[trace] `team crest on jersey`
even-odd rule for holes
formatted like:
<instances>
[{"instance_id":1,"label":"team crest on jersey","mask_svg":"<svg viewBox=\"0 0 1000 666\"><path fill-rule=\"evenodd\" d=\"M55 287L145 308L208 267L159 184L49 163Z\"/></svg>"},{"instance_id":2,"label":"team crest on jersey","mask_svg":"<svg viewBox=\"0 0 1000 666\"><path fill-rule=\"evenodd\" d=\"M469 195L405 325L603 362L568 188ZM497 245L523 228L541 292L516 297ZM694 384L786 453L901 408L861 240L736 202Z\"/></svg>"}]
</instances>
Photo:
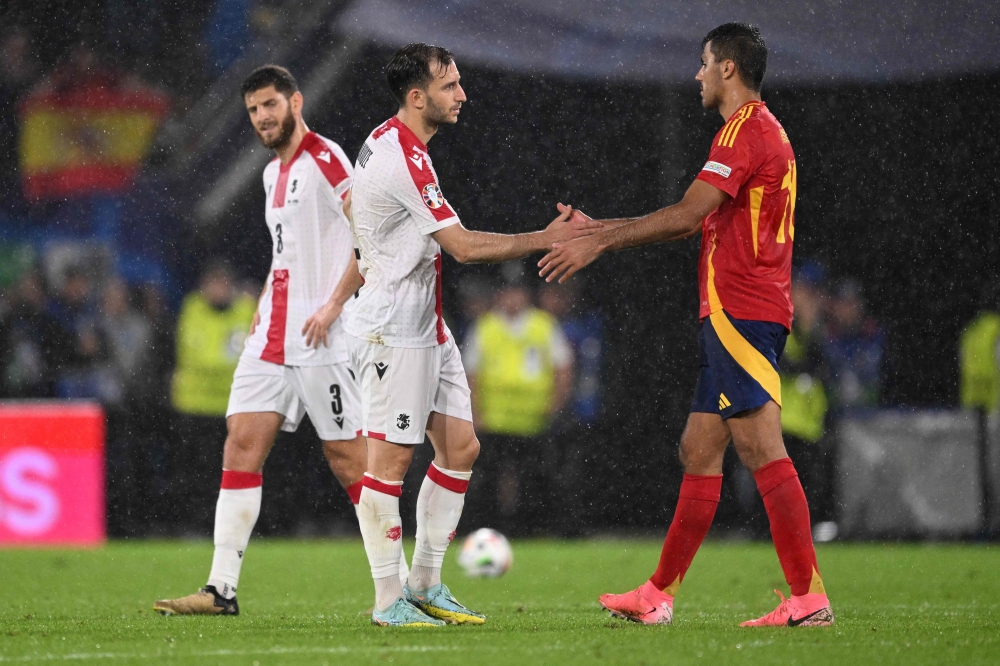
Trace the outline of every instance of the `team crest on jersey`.
<instances>
[{"instance_id":1,"label":"team crest on jersey","mask_svg":"<svg viewBox=\"0 0 1000 666\"><path fill-rule=\"evenodd\" d=\"M445 202L443 195L437 184L432 182L427 184L422 191L422 195L426 205L432 209L440 208Z\"/></svg>"}]
</instances>

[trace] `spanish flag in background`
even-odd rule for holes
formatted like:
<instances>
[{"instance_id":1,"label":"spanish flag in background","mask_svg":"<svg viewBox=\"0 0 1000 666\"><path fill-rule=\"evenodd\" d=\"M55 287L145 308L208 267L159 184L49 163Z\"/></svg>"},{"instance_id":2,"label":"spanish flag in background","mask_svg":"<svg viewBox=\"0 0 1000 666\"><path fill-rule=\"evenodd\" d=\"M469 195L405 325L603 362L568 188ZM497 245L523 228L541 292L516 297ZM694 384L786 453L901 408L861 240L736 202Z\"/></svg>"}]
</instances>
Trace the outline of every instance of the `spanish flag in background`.
<instances>
[{"instance_id":1,"label":"spanish flag in background","mask_svg":"<svg viewBox=\"0 0 1000 666\"><path fill-rule=\"evenodd\" d=\"M133 184L168 108L168 101L165 95L129 77L118 77L115 72L91 71L84 76L62 76L58 73L27 95L21 103L20 162L25 197L31 200L58 199L98 193L112 194L125 191Z\"/></svg>"}]
</instances>

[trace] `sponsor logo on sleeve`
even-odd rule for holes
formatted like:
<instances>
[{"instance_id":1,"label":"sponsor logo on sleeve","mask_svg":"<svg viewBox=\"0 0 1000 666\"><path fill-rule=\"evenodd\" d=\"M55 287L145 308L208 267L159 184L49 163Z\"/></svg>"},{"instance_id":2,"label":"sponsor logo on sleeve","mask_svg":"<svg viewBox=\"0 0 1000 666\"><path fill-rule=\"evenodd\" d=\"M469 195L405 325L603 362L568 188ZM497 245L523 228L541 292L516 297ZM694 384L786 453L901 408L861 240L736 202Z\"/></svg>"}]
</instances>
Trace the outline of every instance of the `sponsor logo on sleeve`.
<instances>
[{"instance_id":1,"label":"sponsor logo on sleeve","mask_svg":"<svg viewBox=\"0 0 1000 666\"><path fill-rule=\"evenodd\" d=\"M432 182L425 185L422 191L423 200L428 207L432 209L436 209L441 207L445 201L441 191L437 184Z\"/></svg>"},{"instance_id":2,"label":"sponsor logo on sleeve","mask_svg":"<svg viewBox=\"0 0 1000 666\"><path fill-rule=\"evenodd\" d=\"M704 166L702 170L718 174L724 178L728 178L731 173L732 169L726 165L713 161L708 161Z\"/></svg>"}]
</instances>

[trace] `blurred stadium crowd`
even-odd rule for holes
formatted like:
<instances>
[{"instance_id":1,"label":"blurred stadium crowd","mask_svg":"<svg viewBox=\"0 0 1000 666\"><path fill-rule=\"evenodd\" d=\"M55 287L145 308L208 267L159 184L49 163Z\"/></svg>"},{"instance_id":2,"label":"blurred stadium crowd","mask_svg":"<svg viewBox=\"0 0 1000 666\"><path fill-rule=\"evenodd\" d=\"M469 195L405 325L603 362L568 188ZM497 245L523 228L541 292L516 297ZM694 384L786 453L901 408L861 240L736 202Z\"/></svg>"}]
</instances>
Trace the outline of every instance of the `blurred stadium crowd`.
<instances>
[{"instance_id":1,"label":"blurred stadium crowd","mask_svg":"<svg viewBox=\"0 0 1000 666\"><path fill-rule=\"evenodd\" d=\"M108 519L111 536L210 534L231 376L253 313L263 267L235 265L230 254L187 247L176 239L190 232L174 225L175 194L149 169L165 159L157 139L253 41L275 26L278 0L219 0L191 5L160 0L65 2L11 2L0 39L0 399L95 399L107 410ZM603 480L593 471L615 456L599 450L627 438L601 424L628 380L609 381L610 349L630 334L608 314L610 287L576 279L566 286L541 284L528 264L460 275L450 286L449 323L460 340L475 395L477 428L485 445L467 510L466 527L490 525L512 535L584 533L594 525L585 514ZM796 320L782 360L783 422L788 447L803 479L815 523L836 521L833 426L842 415L886 405L893 333L914 338L916 333L881 325L868 305L885 295L866 282L799 255L793 285ZM327 472L313 432L308 428L282 435L269 463L268 507L259 524L263 534L355 532L354 514ZM989 289L962 342L962 404L992 411L1000 399L998 303ZM720 509L718 523L767 530L752 479L734 458L727 461L727 502ZM616 365L631 358L628 350L614 352ZM502 95L502 80L482 94ZM262 219L244 221L264 235ZM616 425L630 417L615 410ZM501 209L488 194L478 199ZM442 151L459 151L442 139ZM663 337L653 347L664 355ZM558 526L548 516L563 515Z\"/></svg>"}]
</instances>

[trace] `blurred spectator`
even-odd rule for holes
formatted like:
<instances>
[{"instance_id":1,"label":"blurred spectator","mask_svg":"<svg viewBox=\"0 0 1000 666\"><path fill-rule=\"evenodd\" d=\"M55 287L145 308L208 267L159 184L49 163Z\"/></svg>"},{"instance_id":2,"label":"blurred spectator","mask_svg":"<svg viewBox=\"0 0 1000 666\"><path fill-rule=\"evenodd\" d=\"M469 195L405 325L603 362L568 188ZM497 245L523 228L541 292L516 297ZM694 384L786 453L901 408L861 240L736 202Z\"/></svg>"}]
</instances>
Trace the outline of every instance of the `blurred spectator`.
<instances>
[{"instance_id":1,"label":"blurred spectator","mask_svg":"<svg viewBox=\"0 0 1000 666\"><path fill-rule=\"evenodd\" d=\"M572 415L576 423L586 425L595 423L602 414L602 368L604 340L604 321L597 309L585 309L578 307L580 285L584 283L580 277L566 284L552 283L542 283L539 294L539 306L558 320L562 331L573 351L575 363L575 377L570 404Z\"/></svg>"},{"instance_id":2,"label":"blurred spectator","mask_svg":"<svg viewBox=\"0 0 1000 666\"><path fill-rule=\"evenodd\" d=\"M482 316L490 310L496 291L488 280L478 275L471 275L462 278L458 286L458 298L459 306L458 317L453 321L448 322L457 339L464 343L474 323Z\"/></svg>"},{"instance_id":3,"label":"blurred spectator","mask_svg":"<svg viewBox=\"0 0 1000 666\"><path fill-rule=\"evenodd\" d=\"M182 304L177 325L176 344L176 368L173 376L171 402L177 413L177 440L174 444L173 477L177 484L174 499L175 509L187 516L185 523L193 530L208 531L213 523L209 509L213 504L222 449L226 436L226 414L233 375L256 308L254 298L237 294L231 269L224 261L212 261L201 275L199 290L186 296Z\"/></svg>"},{"instance_id":4,"label":"blurred spectator","mask_svg":"<svg viewBox=\"0 0 1000 666\"><path fill-rule=\"evenodd\" d=\"M885 341L883 332L873 318L866 316L859 283L851 278L842 282L832 300L828 325L828 337L823 349L831 373L831 403L838 409L867 408L878 406L881 397Z\"/></svg>"},{"instance_id":5,"label":"blurred spectator","mask_svg":"<svg viewBox=\"0 0 1000 666\"><path fill-rule=\"evenodd\" d=\"M101 396L107 414L107 505L114 536L135 536L147 533L151 519L150 510L155 504L150 498L164 493L167 474L166 461L155 418L157 393L163 391L163 385L153 371L157 354L151 323L132 303L132 295L124 283L116 277L107 281L102 291L98 327L107 347L107 360L102 376L104 389Z\"/></svg>"},{"instance_id":6,"label":"blurred spectator","mask_svg":"<svg viewBox=\"0 0 1000 666\"><path fill-rule=\"evenodd\" d=\"M2 392L5 397L18 398L45 398L54 396L54 374L62 359L60 353L63 330L47 311L44 284L40 272L34 268L25 272L10 290L7 305L0 317L0 337L2 341L3 385Z\"/></svg>"},{"instance_id":7,"label":"blurred spectator","mask_svg":"<svg viewBox=\"0 0 1000 666\"><path fill-rule=\"evenodd\" d=\"M56 393L59 398L91 398L114 402L116 398L114 386L108 383L103 363L108 357L107 343L98 321L98 314L92 297L93 283L83 268L71 264L64 272L55 299L49 303L48 312L61 329L55 345L57 352Z\"/></svg>"},{"instance_id":8,"label":"blurred spectator","mask_svg":"<svg viewBox=\"0 0 1000 666\"><path fill-rule=\"evenodd\" d=\"M960 371L960 400L962 408L982 410L987 413L995 413L1000 405L1000 286L991 283L984 291L979 313L966 327L962 333L959 345Z\"/></svg>"},{"instance_id":9,"label":"blurred spectator","mask_svg":"<svg viewBox=\"0 0 1000 666\"><path fill-rule=\"evenodd\" d=\"M792 282L792 299L794 307L794 321L779 365L782 404L781 419L784 443L797 468L806 494L813 523L830 521L833 516L832 451L824 439L826 418L828 407L827 386L831 383L823 352L823 341L825 337L825 324L822 311L824 295L823 288L824 271L821 265L809 262L795 272Z\"/></svg>"},{"instance_id":10,"label":"blurred spectator","mask_svg":"<svg viewBox=\"0 0 1000 666\"><path fill-rule=\"evenodd\" d=\"M589 500L585 495L589 482L588 474L592 469L603 436L596 427L603 413L603 370L605 335L604 320L599 310L585 306L579 296L585 281L579 275L566 284L542 283L539 293L539 306L557 319L564 334L573 351L574 365L574 382L568 408L554 425L551 445L558 458L554 479L556 488L556 507L563 519L547 527L565 536L578 536L583 533L587 523L583 509Z\"/></svg>"},{"instance_id":11,"label":"blurred spectator","mask_svg":"<svg viewBox=\"0 0 1000 666\"><path fill-rule=\"evenodd\" d=\"M495 483L497 488L482 489L477 496L495 501L497 510L490 512L491 517L500 516L500 528L517 535L540 529L551 504L554 449L546 437L551 422L567 402L572 388L573 362L572 352L556 318L533 306L523 271L518 264L509 264L505 269L505 284L496 296L494 309L478 319L466 341L463 359L473 393L474 420L483 445L480 466L484 485Z\"/></svg>"},{"instance_id":12,"label":"blurred spectator","mask_svg":"<svg viewBox=\"0 0 1000 666\"><path fill-rule=\"evenodd\" d=\"M154 337L151 323L144 315L133 307L129 290L121 280L114 278L103 289L100 328L108 347L109 364L122 395L141 404L157 387L156 376L151 372Z\"/></svg>"}]
</instances>

